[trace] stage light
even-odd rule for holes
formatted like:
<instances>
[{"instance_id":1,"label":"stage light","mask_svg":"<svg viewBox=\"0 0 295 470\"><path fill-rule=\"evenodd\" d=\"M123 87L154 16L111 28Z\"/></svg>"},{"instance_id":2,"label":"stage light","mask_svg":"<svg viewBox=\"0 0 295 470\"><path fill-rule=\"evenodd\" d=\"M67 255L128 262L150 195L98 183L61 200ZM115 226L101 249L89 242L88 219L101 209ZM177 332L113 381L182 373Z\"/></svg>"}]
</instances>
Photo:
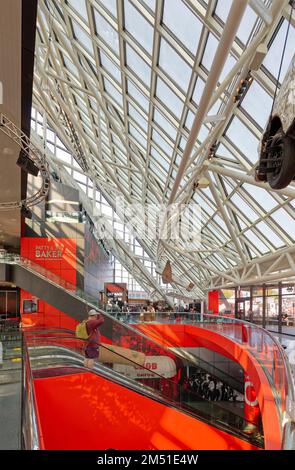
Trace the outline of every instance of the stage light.
<instances>
[{"instance_id":1,"label":"stage light","mask_svg":"<svg viewBox=\"0 0 295 470\"><path fill-rule=\"evenodd\" d=\"M17 165L19 166L26 172L33 175L34 176L38 176L39 170L32 160L31 160L23 150L21 150L19 154L19 157L17 161Z\"/></svg>"}]
</instances>

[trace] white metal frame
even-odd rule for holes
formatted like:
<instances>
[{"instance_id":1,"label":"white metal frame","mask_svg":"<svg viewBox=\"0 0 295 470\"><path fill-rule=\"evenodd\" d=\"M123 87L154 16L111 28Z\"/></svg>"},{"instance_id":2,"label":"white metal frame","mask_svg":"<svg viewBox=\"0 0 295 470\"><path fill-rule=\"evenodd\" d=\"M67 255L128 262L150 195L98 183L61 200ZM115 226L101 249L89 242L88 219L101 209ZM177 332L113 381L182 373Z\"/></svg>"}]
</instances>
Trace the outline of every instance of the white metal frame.
<instances>
[{"instance_id":1,"label":"white metal frame","mask_svg":"<svg viewBox=\"0 0 295 470\"><path fill-rule=\"evenodd\" d=\"M139 0L127 0L129 4L153 33L150 53L125 26L125 2L117 1L116 18L110 11L109 5L104 1L85 0L87 20L69 4L59 0L50 3L40 0L39 7L34 88L34 105L47 115L51 126L79 162L79 157L67 125L59 119L64 113L72 124L86 162L84 170L113 204L117 195L123 195L127 202L158 203L175 202L179 203L200 202L202 209L202 246L188 253L181 241L160 243L158 239L143 240L142 245L151 258L159 263L159 270L169 258L176 276L195 282L196 287L191 295L198 297L205 295L208 288L249 283L264 282L295 275L293 259L294 234L275 217L281 211L294 220L294 185L279 191L273 191L264 183L255 182L253 175L255 164L239 149L239 142L232 142L227 135L234 119L238 119L254 138L260 139L262 130L251 115L245 113L242 104L232 102L239 82L247 77L259 46L270 44L283 18L287 18L290 10L287 0L273 0L272 4L258 0L249 0L249 5L257 16L246 43L242 44L236 35L237 25L245 20L243 14L248 2L243 0L235 2L225 28L215 13L217 0L209 1L206 9L202 0L183 0L183 6L201 22L200 39L194 55L184 44L183 40L170 30L163 16L168 1L157 0L154 12ZM161 53L165 41L192 71L186 91L176 82L162 64ZM271 97L274 93L275 83L270 74L261 67L251 71L253 80ZM215 36L220 41L210 73L202 63L207 53L208 38ZM184 103L180 114L176 116L171 103L162 99L158 92L159 79L169 88L177 103ZM127 48L150 69L150 82L144 81L139 70L130 69ZM95 24L94 9L109 26L110 39L107 43ZM136 264L124 244L113 248L132 270ZM235 59L235 63L216 89L222 67L229 55ZM273 208L268 209L255 197L262 189L273 198ZM274 240L260 229L262 223L282 241L283 248L278 249ZM206 83L198 107L193 96L200 80ZM229 156L211 153L212 144L222 144ZM241 199L258 217L253 218L234 201ZM202 175L209 179L209 189L198 188L196 184ZM190 131L187 122L190 113L197 115ZM212 114L210 110L220 99L219 109ZM136 88L137 99L129 89L130 82ZM116 40L116 53L111 40ZM166 150L166 145L171 145L171 153ZM121 105L116 101L121 95ZM269 256L273 261L268 265ZM247 93L251 93L252 83Z\"/></svg>"}]
</instances>

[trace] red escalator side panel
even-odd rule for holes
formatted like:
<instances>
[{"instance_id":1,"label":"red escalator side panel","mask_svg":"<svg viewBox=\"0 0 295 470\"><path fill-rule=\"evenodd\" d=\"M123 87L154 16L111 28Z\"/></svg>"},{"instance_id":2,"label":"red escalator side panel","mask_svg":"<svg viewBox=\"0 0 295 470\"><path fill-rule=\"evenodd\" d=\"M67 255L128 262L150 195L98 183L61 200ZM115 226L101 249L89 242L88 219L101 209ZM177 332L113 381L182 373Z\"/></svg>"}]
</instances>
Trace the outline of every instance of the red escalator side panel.
<instances>
[{"instance_id":1,"label":"red escalator side panel","mask_svg":"<svg viewBox=\"0 0 295 470\"><path fill-rule=\"evenodd\" d=\"M177 450L232 450L258 450L253 446L235 437L212 427L177 410L163 405L94 374L88 372L84 373L34 380L36 399L41 427L41 432L45 450L94 450L112 449Z\"/></svg>"},{"instance_id":2,"label":"red escalator side panel","mask_svg":"<svg viewBox=\"0 0 295 470\"><path fill-rule=\"evenodd\" d=\"M235 338L242 338L242 330L234 325L227 325L228 332L233 334L232 339L218 332L218 325L208 326L208 329L192 325L162 324L142 324L135 326L146 335L158 342L167 347L204 347L221 354L239 363L247 374L251 377L257 397L262 417L265 442L265 448L268 450L277 450L281 448L281 433L280 420L274 398L272 389L262 366L255 357L251 353L251 348L235 340ZM262 360L266 358L261 356Z\"/></svg>"}]
</instances>

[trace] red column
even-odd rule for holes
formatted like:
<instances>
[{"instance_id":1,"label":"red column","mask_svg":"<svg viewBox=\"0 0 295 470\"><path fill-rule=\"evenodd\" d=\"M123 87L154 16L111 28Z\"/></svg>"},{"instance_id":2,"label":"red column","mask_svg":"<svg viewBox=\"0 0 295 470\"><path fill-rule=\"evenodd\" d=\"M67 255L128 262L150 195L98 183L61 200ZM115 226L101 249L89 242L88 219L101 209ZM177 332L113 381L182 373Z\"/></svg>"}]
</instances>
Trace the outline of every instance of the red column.
<instances>
[{"instance_id":1,"label":"red column","mask_svg":"<svg viewBox=\"0 0 295 470\"><path fill-rule=\"evenodd\" d=\"M218 314L219 312L219 294L218 290L212 290L214 291L209 291L208 296L208 310L211 310L214 314Z\"/></svg>"}]
</instances>

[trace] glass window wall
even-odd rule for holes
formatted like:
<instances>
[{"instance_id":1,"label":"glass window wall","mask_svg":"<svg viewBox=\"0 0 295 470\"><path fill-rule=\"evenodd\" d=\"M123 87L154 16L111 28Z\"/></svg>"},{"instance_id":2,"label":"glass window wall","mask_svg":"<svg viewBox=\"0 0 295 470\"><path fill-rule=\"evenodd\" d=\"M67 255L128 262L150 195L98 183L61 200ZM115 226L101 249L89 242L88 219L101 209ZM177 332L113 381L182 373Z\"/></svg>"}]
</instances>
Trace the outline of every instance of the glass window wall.
<instances>
[{"instance_id":1,"label":"glass window wall","mask_svg":"<svg viewBox=\"0 0 295 470\"><path fill-rule=\"evenodd\" d=\"M295 283L284 283L261 286L252 286L234 289L221 289L219 292L219 315L229 315L241 319L255 323L273 332L281 333L295 336Z\"/></svg>"}]
</instances>

